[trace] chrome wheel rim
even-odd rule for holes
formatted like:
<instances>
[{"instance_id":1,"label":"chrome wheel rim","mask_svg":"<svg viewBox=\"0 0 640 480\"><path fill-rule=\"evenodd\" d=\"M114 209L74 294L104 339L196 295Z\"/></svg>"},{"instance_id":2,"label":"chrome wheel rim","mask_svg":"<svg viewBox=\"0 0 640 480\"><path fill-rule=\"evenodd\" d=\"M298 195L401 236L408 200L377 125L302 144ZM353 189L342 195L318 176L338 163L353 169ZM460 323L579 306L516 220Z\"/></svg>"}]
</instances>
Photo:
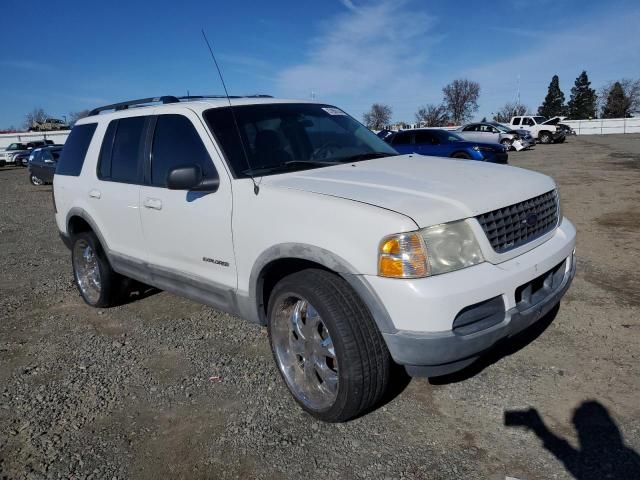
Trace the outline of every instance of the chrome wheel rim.
<instances>
[{"instance_id":1,"label":"chrome wheel rim","mask_svg":"<svg viewBox=\"0 0 640 480\"><path fill-rule=\"evenodd\" d=\"M96 252L88 242L84 240L78 240L74 246L73 256L74 272L79 289L85 298L89 303L94 304L98 302L101 292L101 285L100 270Z\"/></svg>"},{"instance_id":2,"label":"chrome wheel rim","mask_svg":"<svg viewBox=\"0 0 640 480\"><path fill-rule=\"evenodd\" d=\"M299 401L309 408L315 410L322 410L330 408L337 398L339 384L338 377L338 363L333 342L326 325L317 311L307 300L292 295L281 300L275 309L275 314L271 322L271 339L277 364L290 390Z\"/></svg>"},{"instance_id":3,"label":"chrome wheel rim","mask_svg":"<svg viewBox=\"0 0 640 480\"><path fill-rule=\"evenodd\" d=\"M31 175L31 180L33 184L38 186L43 185L44 181L34 175Z\"/></svg>"}]
</instances>

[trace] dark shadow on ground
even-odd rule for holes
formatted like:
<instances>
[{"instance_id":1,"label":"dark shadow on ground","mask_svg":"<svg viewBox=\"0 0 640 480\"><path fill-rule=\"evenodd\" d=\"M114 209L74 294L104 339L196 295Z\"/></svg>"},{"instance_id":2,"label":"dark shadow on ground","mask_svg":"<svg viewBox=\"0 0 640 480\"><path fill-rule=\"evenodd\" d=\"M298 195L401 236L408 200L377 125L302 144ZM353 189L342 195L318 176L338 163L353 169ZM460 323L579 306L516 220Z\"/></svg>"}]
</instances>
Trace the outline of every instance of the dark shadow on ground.
<instances>
[{"instance_id":1,"label":"dark shadow on ground","mask_svg":"<svg viewBox=\"0 0 640 480\"><path fill-rule=\"evenodd\" d=\"M503 358L513 354L524 348L538 338L551 324L555 319L559 310L559 303L543 317L531 326L511 338L505 339L499 342L490 350L485 353L476 361L464 369L452 374L429 378L430 383L436 385L440 385L460 382L468 379L478 374L486 368L497 362Z\"/></svg>"},{"instance_id":2,"label":"dark shadow on ground","mask_svg":"<svg viewBox=\"0 0 640 480\"><path fill-rule=\"evenodd\" d=\"M606 408L596 400L584 401L575 411L572 420L579 438L579 445L576 449L566 440L549 430L536 408L520 411L506 411L504 415L504 424L508 427L523 427L536 434L545 448L557 458L574 478L579 480L624 479L640 479L640 455L630 447L626 446L620 430Z\"/></svg>"},{"instance_id":3,"label":"dark shadow on ground","mask_svg":"<svg viewBox=\"0 0 640 480\"><path fill-rule=\"evenodd\" d=\"M128 278L123 286L123 292L118 305L125 305L154 295L162 291L156 288Z\"/></svg>"}]
</instances>

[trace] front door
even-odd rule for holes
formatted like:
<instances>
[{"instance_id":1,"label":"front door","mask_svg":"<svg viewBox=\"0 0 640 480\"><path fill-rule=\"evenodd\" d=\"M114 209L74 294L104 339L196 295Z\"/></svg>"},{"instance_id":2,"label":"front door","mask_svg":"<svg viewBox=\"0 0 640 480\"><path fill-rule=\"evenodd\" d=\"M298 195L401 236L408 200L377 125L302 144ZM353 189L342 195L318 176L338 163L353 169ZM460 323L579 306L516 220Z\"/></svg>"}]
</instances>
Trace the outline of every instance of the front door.
<instances>
[{"instance_id":1,"label":"front door","mask_svg":"<svg viewBox=\"0 0 640 480\"><path fill-rule=\"evenodd\" d=\"M203 290L210 289L219 293L236 289L237 280L231 228L232 208L232 195L230 179L209 135L201 120L194 112L181 109L162 109L162 114L158 115L148 140L150 151L145 177L145 183L140 192L141 222L146 248L146 259L153 274L160 278L161 282L172 284L176 281L175 289L194 288L201 294ZM200 166L204 177L219 176L220 184L216 192L202 192L179 190L170 190L166 187L168 173L173 167L195 165Z\"/></svg>"}]
</instances>

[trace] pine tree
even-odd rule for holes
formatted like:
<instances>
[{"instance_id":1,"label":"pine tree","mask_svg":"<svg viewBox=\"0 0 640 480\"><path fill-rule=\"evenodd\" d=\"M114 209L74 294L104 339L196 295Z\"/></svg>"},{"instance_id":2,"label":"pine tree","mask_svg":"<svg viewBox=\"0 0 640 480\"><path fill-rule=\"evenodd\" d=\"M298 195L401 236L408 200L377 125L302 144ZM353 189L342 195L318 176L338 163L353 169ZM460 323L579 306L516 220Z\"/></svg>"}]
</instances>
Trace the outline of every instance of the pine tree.
<instances>
[{"instance_id":1,"label":"pine tree","mask_svg":"<svg viewBox=\"0 0 640 480\"><path fill-rule=\"evenodd\" d=\"M606 102L602 112L603 118L623 118L628 116L631 102L629 98L626 95L623 87L620 82L615 82L609 91Z\"/></svg>"},{"instance_id":2,"label":"pine tree","mask_svg":"<svg viewBox=\"0 0 640 480\"><path fill-rule=\"evenodd\" d=\"M589 80L586 71L582 71L582 73L576 78L574 86L571 90L571 96L568 104L569 116L573 119L581 119L596 118L596 106L597 96L595 90L589 87L591 83Z\"/></svg>"},{"instance_id":3,"label":"pine tree","mask_svg":"<svg viewBox=\"0 0 640 480\"><path fill-rule=\"evenodd\" d=\"M548 88L548 92L542 105L538 109L538 115L544 116L550 118L557 116L564 115L566 111L565 100L565 95L561 90L559 84L559 76L554 74Z\"/></svg>"}]
</instances>

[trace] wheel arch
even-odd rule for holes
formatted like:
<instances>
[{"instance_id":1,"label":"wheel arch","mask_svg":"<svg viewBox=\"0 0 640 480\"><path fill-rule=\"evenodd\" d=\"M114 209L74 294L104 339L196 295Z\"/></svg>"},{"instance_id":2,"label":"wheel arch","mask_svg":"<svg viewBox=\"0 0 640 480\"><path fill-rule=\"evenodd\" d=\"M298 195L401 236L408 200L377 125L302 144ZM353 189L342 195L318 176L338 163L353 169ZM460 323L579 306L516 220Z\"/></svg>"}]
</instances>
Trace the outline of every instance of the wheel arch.
<instances>
[{"instance_id":1,"label":"wheel arch","mask_svg":"<svg viewBox=\"0 0 640 480\"><path fill-rule=\"evenodd\" d=\"M82 232L91 231L97 236L99 241L107 256L109 256L109 248L99 228L88 212L82 208L74 207L67 214L65 223L67 231L67 235L71 238L76 234Z\"/></svg>"},{"instance_id":2,"label":"wheel arch","mask_svg":"<svg viewBox=\"0 0 640 480\"><path fill-rule=\"evenodd\" d=\"M345 280L361 298L365 304L381 332L395 332L396 330L387 311L382 302L363 275L358 274L354 267L341 257L325 249L313 245L288 243L273 246L263 252L255 263L250 276L249 297L252 303L251 307L259 323L265 325L267 321L267 306L270 293L278 281L288 275L309 268L316 268L336 274Z\"/></svg>"}]
</instances>

